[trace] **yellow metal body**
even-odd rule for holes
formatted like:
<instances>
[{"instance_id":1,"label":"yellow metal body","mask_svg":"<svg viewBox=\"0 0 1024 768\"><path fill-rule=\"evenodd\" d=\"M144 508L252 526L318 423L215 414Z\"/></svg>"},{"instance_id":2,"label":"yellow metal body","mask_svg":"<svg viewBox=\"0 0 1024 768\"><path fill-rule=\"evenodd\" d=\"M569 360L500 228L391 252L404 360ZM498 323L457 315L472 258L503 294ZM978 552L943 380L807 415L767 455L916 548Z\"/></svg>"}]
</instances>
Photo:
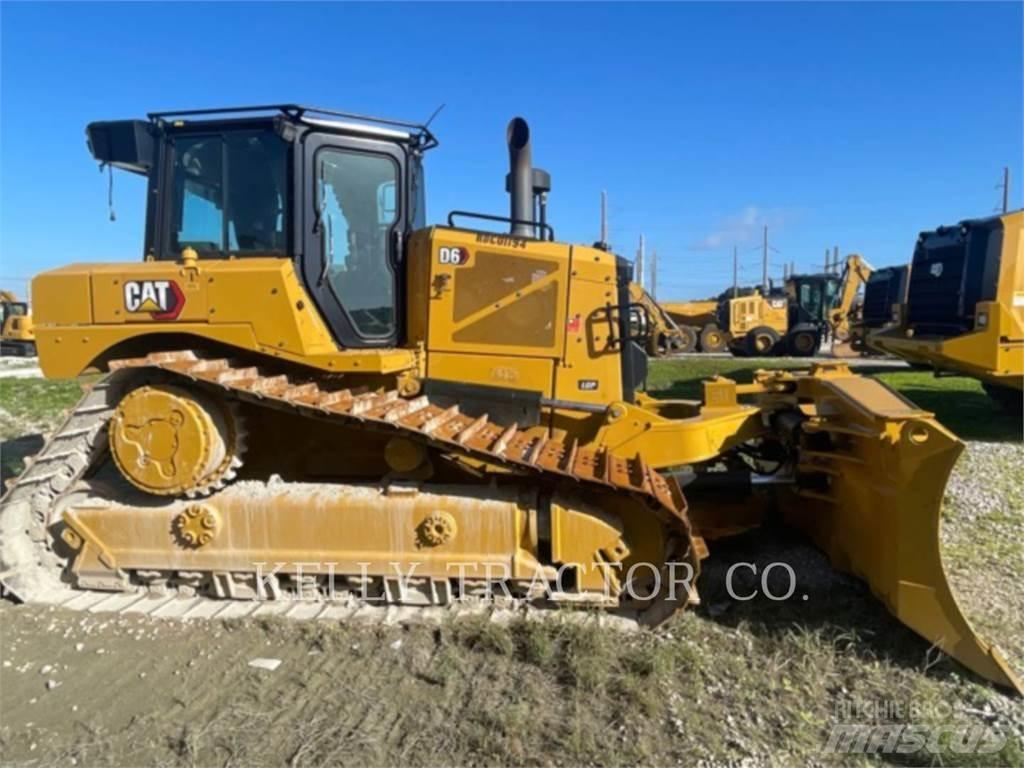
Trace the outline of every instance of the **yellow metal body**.
<instances>
[{"instance_id":1,"label":"yellow metal body","mask_svg":"<svg viewBox=\"0 0 1024 768\"><path fill-rule=\"evenodd\" d=\"M701 328L709 324L717 324L717 315L718 301L704 301L670 302L660 302L663 308L677 324Z\"/></svg>"},{"instance_id":2,"label":"yellow metal body","mask_svg":"<svg viewBox=\"0 0 1024 768\"><path fill-rule=\"evenodd\" d=\"M854 304L858 294L871 276L873 269L859 254L849 254L846 259L836 306L830 310L828 317L829 325L834 340L844 341L850 338L852 331Z\"/></svg>"},{"instance_id":3,"label":"yellow metal body","mask_svg":"<svg viewBox=\"0 0 1024 768\"><path fill-rule=\"evenodd\" d=\"M6 290L0 290L0 314L2 314L2 330L0 330L0 337L5 342L31 344L35 339L34 325L32 315L28 312L25 304L17 299L16 295Z\"/></svg>"},{"instance_id":4,"label":"yellow metal body","mask_svg":"<svg viewBox=\"0 0 1024 768\"><path fill-rule=\"evenodd\" d=\"M1024 210L1002 216L1004 228L995 300L977 303L975 311L975 328L971 332L952 337L931 337L914 335L905 325L882 329L869 335L866 343L874 349L892 354L914 363L930 365L936 369L962 373L999 386L1024 390L1024 233Z\"/></svg>"},{"instance_id":5,"label":"yellow metal body","mask_svg":"<svg viewBox=\"0 0 1024 768\"><path fill-rule=\"evenodd\" d=\"M410 396L431 382L447 382L493 392L495 407L505 392L527 392L541 397L541 427L573 444L604 447L614 457L639 457L647 467L668 469L713 461L735 446L774 435L776 415L799 415L805 435L828 435L827 447L798 436L799 470L819 478L819 491L797 485L779 496L784 516L814 535L836 564L863 577L898 617L978 672L1005 685L1021 687L1001 658L972 632L944 580L937 536L942 490L961 444L931 417L874 380L855 376L844 365L815 366L807 373L763 372L748 386L720 378L707 382L702 401L659 401L624 390L615 256L594 248L434 227L412 234L406 258L406 347L397 349L338 350L288 260L258 259L71 266L38 276L32 284L42 367L50 377L72 376L163 343L298 364L311 375L339 371L347 387L391 385ZM245 500L237 484L211 498L209 508L190 515L182 505L145 511L77 508L69 514L70 546L86 547L76 563L84 580L109 578L111 561L124 568L243 570L256 559L321 560L347 563L424 560L445 540L444 562L496 558L521 575L537 560L531 537L533 505L501 496L498 488L461 486L411 498L382 498L379 489L333 498L318 489L305 496L275 494L272 486ZM601 498L601 511L572 502L553 505L555 558L647 558L660 563L666 553L658 524L625 495L610 492ZM755 296L731 300L739 327L785 327L786 302ZM157 291L153 305L141 306L140 281L175 281L185 300L171 307ZM742 527L726 508L694 510L723 529ZM418 459L398 445L380 461L408 470ZM164 544L171 525L187 543L169 554ZM465 249L457 265L440 258L441 249ZM257 532L237 543L227 532L242 529ZM170 413L182 400L171 397L156 410ZM204 431L202 417L193 417L195 433ZM481 473L503 471L483 461ZM123 462L130 449L114 445Z\"/></svg>"},{"instance_id":6,"label":"yellow metal body","mask_svg":"<svg viewBox=\"0 0 1024 768\"><path fill-rule=\"evenodd\" d=\"M49 378L70 378L88 370L103 370L110 356L130 356L137 351L148 351L169 343L179 348L191 338L198 344L217 344L333 372L388 374L418 369L420 361L417 349L339 350L288 260L269 258L244 259L182 262L155 261L121 264L74 264L42 274L33 281L32 294L41 367ZM137 286L153 286L156 304L133 307ZM179 312L172 318L162 317L167 309ZM181 291L178 299L173 285Z\"/></svg>"},{"instance_id":7,"label":"yellow metal body","mask_svg":"<svg viewBox=\"0 0 1024 768\"><path fill-rule=\"evenodd\" d=\"M661 304L656 301L643 287L636 283L630 283L629 291L631 302L644 308L649 321L647 351L650 356L663 356L675 350L682 351L693 351L696 347L697 336L693 330L679 325Z\"/></svg>"},{"instance_id":8,"label":"yellow metal body","mask_svg":"<svg viewBox=\"0 0 1024 768\"><path fill-rule=\"evenodd\" d=\"M734 341L740 339L755 328L763 327L772 328L780 337L785 336L788 329L788 303L786 298L781 296L764 297L758 291L749 296L727 299L729 322L729 331Z\"/></svg>"},{"instance_id":9,"label":"yellow metal body","mask_svg":"<svg viewBox=\"0 0 1024 768\"><path fill-rule=\"evenodd\" d=\"M109 589L119 570L251 573L254 563L262 563L266 574L322 576L335 573L385 577L416 577L445 582L449 579L508 579L520 582L553 580L555 571L538 560L538 501L536 491L510 486L496 488L464 486L364 486L291 483L279 490L271 483L240 482L199 502L178 501L162 505L137 506L82 503L65 512L65 543L80 552L73 567L81 585ZM573 582L584 592L619 594L618 574L599 566L617 561L627 569L637 557L623 543L625 524L615 513L594 509L581 499L557 496L550 502L551 556L557 562L578 564Z\"/></svg>"},{"instance_id":10,"label":"yellow metal body","mask_svg":"<svg viewBox=\"0 0 1024 768\"><path fill-rule=\"evenodd\" d=\"M124 476L143 491L157 495L177 495L190 490L209 487L227 474L238 449L238 434L231 415L224 406L207 393L191 392L170 385L141 386L124 397L115 412L108 431L111 455Z\"/></svg>"}]
</instances>

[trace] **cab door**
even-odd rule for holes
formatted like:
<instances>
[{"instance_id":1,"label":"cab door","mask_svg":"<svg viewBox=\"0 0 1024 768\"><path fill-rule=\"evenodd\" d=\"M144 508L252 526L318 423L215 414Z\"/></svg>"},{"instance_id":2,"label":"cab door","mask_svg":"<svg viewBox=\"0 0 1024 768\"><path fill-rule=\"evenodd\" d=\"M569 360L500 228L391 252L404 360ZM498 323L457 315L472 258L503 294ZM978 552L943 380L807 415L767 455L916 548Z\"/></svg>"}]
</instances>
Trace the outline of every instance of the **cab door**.
<instances>
[{"instance_id":1,"label":"cab door","mask_svg":"<svg viewBox=\"0 0 1024 768\"><path fill-rule=\"evenodd\" d=\"M406 166L405 148L392 142L312 132L303 138L303 246L300 268L305 284L339 345L344 348L387 347L398 345L404 323L401 257L406 230L404 179Z\"/></svg>"}]
</instances>

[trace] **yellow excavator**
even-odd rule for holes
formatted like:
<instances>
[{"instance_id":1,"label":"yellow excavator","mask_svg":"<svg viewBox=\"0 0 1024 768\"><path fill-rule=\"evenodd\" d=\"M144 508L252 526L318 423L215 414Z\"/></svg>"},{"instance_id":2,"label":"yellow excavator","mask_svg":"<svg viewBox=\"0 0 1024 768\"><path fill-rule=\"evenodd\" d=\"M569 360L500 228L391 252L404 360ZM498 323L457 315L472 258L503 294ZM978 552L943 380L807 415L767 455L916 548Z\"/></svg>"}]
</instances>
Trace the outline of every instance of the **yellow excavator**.
<instances>
[{"instance_id":1,"label":"yellow excavator","mask_svg":"<svg viewBox=\"0 0 1024 768\"><path fill-rule=\"evenodd\" d=\"M102 374L0 501L0 580L20 600L94 609L205 617L237 604L236 616L282 604L304 615L333 616L353 599L433 606L495 593L528 603L596 607L655 625L698 599L696 575L711 538L758 526L769 514L807 532L840 568L862 578L898 619L982 677L1020 691L1021 682L998 649L979 637L957 604L942 568L938 530L944 485L963 445L932 417L879 382L855 375L842 363L812 366L806 371L762 371L747 385L714 376L698 400L657 400L639 390L648 361L631 319L630 263L605 250L557 241L547 217L547 193L535 194L528 125L517 117L508 126L510 214L452 212L441 226L424 223L423 156L437 142L427 126L292 105L150 114L148 119L93 123L86 130L96 160L148 178L145 249L139 262L73 264L38 275L31 286L40 363L48 378Z\"/></svg>"},{"instance_id":2,"label":"yellow excavator","mask_svg":"<svg viewBox=\"0 0 1024 768\"><path fill-rule=\"evenodd\" d=\"M937 372L959 373L979 379L990 397L1018 418L1024 408L1024 230L1024 211L1014 211L997 216L968 220L919 234L914 251L904 302L894 309L893 322L871 332L866 343L872 348L901 357L916 365L932 368Z\"/></svg>"},{"instance_id":3,"label":"yellow excavator","mask_svg":"<svg viewBox=\"0 0 1024 768\"><path fill-rule=\"evenodd\" d=\"M692 328L677 323L664 306L660 304L640 284L630 283L629 291L631 300L635 306L639 307L648 326L644 331L646 339L645 349L650 357L665 357L675 353L684 353L696 351L698 338Z\"/></svg>"},{"instance_id":4,"label":"yellow excavator","mask_svg":"<svg viewBox=\"0 0 1024 768\"><path fill-rule=\"evenodd\" d=\"M856 353L861 345L855 337L863 312L863 296L867 285L874 271L873 267L859 254L851 254L847 256L839 283L839 290L834 302L827 315L828 332L832 342L832 356L848 356L852 353Z\"/></svg>"},{"instance_id":5,"label":"yellow excavator","mask_svg":"<svg viewBox=\"0 0 1024 768\"><path fill-rule=\"evenodd\" d=\"M17 296L8 290L0 290L0 349L0 354L14 356L34 356L36 353L33 321L27 303L18 300Z\"/></svg>"}]
</instances>

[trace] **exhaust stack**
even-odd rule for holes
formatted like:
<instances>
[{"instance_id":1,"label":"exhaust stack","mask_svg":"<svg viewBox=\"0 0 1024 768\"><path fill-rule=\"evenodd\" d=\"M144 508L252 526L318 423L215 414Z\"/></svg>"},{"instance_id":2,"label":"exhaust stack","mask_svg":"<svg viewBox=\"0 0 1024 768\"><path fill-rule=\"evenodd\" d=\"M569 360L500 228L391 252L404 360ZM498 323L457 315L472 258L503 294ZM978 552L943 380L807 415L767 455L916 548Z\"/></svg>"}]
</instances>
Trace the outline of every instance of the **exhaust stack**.
<instances>
[{"instance_id":1,"label":"exhaust stack","mask_svg":"<svg viewBox=\"0 0 1024 768\"><path fill-rule=\"evenodd\" d=\"M509 123L507 129L507 141L509 152L510 170L506 185L510 195L511 234L524 237L534 237L534 225L528 222L534 222L534 205L532 183L532 163L529 126L523 118L515 117Z\"/></svg>"}]
</instances>

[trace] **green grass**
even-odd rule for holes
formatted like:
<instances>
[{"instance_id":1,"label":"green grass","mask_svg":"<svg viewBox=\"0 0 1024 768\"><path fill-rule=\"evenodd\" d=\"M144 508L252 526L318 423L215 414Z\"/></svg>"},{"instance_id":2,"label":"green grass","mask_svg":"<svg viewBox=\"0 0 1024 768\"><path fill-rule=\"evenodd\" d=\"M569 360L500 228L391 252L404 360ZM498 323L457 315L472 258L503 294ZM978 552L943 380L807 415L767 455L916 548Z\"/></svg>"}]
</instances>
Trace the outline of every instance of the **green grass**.
<instances>
[{"instance_id":1,"label":"green grass","mask_svg":"<svg viewBox=\"0 0 1024 768\"><path fill-rule=\"evenodd\" d=\"M997 406L986 394L978 381L970 378L948 376L936 377L930 372L867 365L856 368L857 373L875 377L902 394L922 409L932 412L941 423L963 439L993 442L1021 442L1024 438L1020 423ZM763 359L759 360L720 358L702 359L689 358L685 359L651 361L647 387L654 397L700 399L702 390L701 382L717 373L742 383L752 382L755 371L763 369L800 369L809 367L808 362L788 359Z\"/></svg>"},{"instance_id":2,"label":"green grass","mask_svg":"<svg viewBox=\"0 0 1024 768\"><path fill-rule=\"evenodd\" d=\"M11 419L35 425L51 425L58 419L65 409L71 408L82 397L82 387L78 380L48 380L33 378L0 378L0 406Z\"/></svg>"}]
</instances>

